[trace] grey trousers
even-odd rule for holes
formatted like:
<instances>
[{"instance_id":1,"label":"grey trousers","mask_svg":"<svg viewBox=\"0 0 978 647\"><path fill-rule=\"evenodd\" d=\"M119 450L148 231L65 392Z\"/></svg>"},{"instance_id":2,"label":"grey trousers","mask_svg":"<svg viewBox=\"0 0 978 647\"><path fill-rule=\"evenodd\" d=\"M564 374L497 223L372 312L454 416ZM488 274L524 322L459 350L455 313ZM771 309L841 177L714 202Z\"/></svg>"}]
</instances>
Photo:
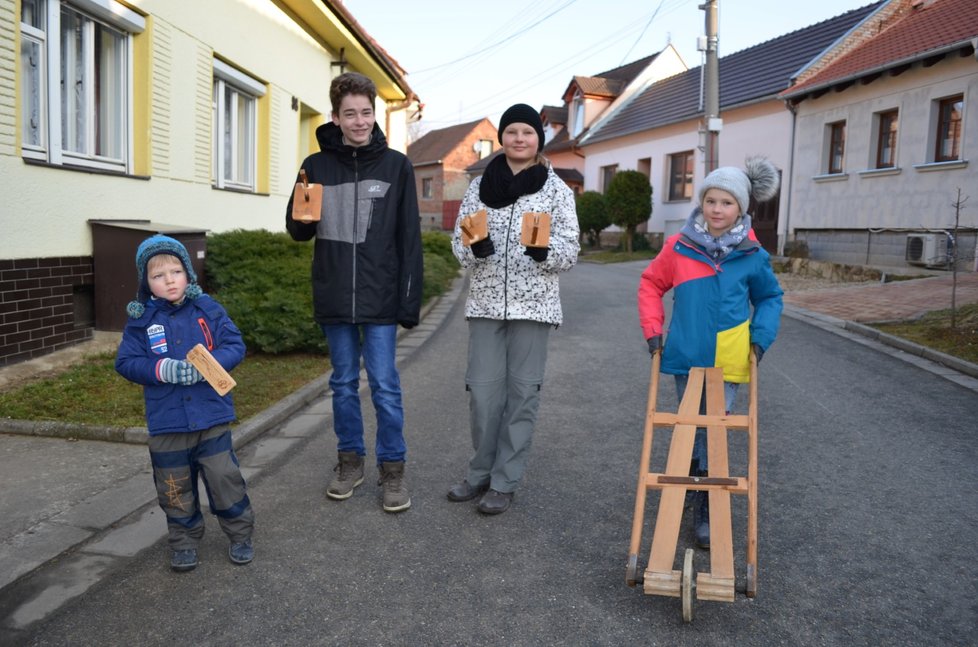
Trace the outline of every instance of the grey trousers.
<instances>
[{"instance_id":1,"label":"grey trousers","mask_svg":"<svg viewBox=\"0 0 978 647\"><path fill-rule=\"evenodd\" d=\"M171 433L149 437L149 447L159 504L166 514L170 546L174 551L195 548L204 533L204 523L199 502L198 477L202 475L211 511L217 516L221 528L232 542L241 542L251 538L254 520L254 514L232 445L230 426L223 425L201 432Z\"/></svg>"},{"instance_id":2,"label":"grey trousers","mask_svg":"<svg viewBox=\"0 0 978 647\"><path fill-rule=\"evenodd\" d=\"M539 395L544 376L550 325L532 321L504 321L474 318L469 320L469 339L466 383L469 393L471 439L474 453L470 461L466 481L475 486L486 484L500 492L513 492L518 487L525 470L539 404Z\"/></svg>"}]
</instances>

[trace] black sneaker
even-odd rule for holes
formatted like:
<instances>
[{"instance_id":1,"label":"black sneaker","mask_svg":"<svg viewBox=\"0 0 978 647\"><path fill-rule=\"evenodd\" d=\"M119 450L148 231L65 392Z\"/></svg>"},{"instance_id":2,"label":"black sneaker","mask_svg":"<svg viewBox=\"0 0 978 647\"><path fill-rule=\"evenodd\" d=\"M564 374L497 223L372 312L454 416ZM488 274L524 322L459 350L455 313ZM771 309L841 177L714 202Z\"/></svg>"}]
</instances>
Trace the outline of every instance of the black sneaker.
<instances>
[{"instance_id":1,"label":"black sneaker","mask_svg":"<svg viewBox=\"0 0 978 647\"><path fill-rule=\"evenodd\" d=\"M462 482L452 487L447 493L447 497L450 501L457 502L469 501L478 497L484 493L489 489L489 482L476 486L469 484L467 480L463 480Z\"/></svg>"},{"instance_id":2,"label":"black sneaker","mask_svg":"<svg viewBox=\"0 0 978 647\"><path fill-rule=\"evenodd\" d=\"M709 493L705 491L700 491L696 493L696 499L693 505L693 509L694 513L693 517L695 538L696 544L700 549L710 549L709 510Z\"/></svg>"},{"instance_id":3,"label":"black sneaker","mask_svg":"<svg viewBox=\"0 0 978 647\"><path fill-rule=\"evenodd\" d=\"M489 515L500 514L506 511L511 504L514 494L511 492L500 492L493 489L489 489L480 500L477 508L479 512Z\"/></svg>"}]
</instances>

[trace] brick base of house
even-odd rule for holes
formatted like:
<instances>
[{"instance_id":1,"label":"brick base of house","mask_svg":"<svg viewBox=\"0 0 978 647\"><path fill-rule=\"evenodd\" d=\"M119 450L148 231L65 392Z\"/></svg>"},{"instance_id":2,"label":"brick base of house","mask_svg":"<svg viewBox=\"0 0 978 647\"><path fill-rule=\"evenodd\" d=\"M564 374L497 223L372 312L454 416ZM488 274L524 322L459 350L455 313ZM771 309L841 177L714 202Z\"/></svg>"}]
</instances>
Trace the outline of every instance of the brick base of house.
<instances>
[{"instance_id":1,"label":"brick base of house","mask_svg":"<svg viewBox=\"0 0 978 647\"><path fill-rule=\"evenodd\" d=\"M94 329L94 277L92 256L0 260L0 366L6 366L38 357L92 338Z\"/></svg>"}]
</instances>

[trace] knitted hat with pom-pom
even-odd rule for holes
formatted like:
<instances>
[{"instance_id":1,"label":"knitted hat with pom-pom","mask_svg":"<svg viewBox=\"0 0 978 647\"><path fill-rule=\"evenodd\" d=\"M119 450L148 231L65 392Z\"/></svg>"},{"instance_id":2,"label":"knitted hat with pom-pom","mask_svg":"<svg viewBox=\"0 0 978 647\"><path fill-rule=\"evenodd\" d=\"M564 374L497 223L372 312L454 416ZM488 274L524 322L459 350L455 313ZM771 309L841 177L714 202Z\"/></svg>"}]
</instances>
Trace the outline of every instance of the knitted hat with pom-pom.
<instances>
[{"instance_id":1,"label":"knitted hat with pom-pom","mask_svg":"<svg viewBox=\"0 0 978 647\"><path fill-rule=\"evenodd\" d=\"M137 297L127 305L127 312L131 318L140 318L145 310L145 303L152 298L152 293L149 287L146 272L147 265L150 259L161 254L167 254L178 258L183 266L188 278L188 286L185 293L185 299L195 299L202 294L202 290L197 283L197 276L195 272L188 252L184 245L175 239L167 236L158 234L148 238L141 243L137 249L136 256L137 278L138 284Z\"/></svg>"},{"instance_id":2,"label":"knitted hat with pom-pom","mask_svg":"<svg viewBox=\"0 0 978 647\"><path fill-rule=\"evenodd\" d=\"M720 167L711 172L704 180L699 191L699 198L701 205L705 193L710 189L718 189L728 192L737 200L741 215L747 214L752 195L758 203L764 202L774 197L778 190L780 183L780 177L777 170L771 162L763 157L751 157L746 160L744 169L733 167Z\"/></svg>"}]
</instances>

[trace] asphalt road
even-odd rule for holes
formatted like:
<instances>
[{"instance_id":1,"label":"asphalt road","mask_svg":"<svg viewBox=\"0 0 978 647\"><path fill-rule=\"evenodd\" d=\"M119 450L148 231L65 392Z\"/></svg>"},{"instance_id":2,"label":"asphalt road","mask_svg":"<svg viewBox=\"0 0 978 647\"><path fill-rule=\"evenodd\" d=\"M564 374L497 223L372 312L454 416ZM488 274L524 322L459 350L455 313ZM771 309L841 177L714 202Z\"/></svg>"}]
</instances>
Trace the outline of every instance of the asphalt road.
<instances>
[{"instance_id":1,"label":"asphalt road","mask_svg":"<svg viewBox=\"0 0 978 647\"><path fill-rule=\"evenodd\" d=\"M916 367L798 320L784 318L780 337L760 366L760 485L758 597L750 601L739 593L734 603L697 601L693 623L683 624L679 599L646 595L624 583L650 363L637 323L634 295L642 263L603 266L583 263L562 279L566 323L553 333L540 416L526 478L509 513L483 518L470 503L449 503L444 493L463 473L469 450L463 375L467 331L460 303L439 332L402 367L413 507L395 516L381 511L373 467L356 495L343 503L327 500L323 493L335 458L335 440L326 427L249 485L257 515L256 562L236 568L225 559L226 541L210 517L197 571L179 575L169 572L165 544L159 543L24 634L18 643L37 645L678 645L969 645L978 635L978 572L971 547L978 522L978 452L974 438L978 401L974 393ZM743 580L746 503L734 498L735 557L739 580ZM656 494L647 509L640 568L647 562ZM744 438L731 436L732 473L743 467ZM675 410L675 390L664 380L659 397L661 409ZM658 430L653 456L663 460L668 432ZM692 539L688 523L680 536L680 550ZM697 570L706 570L706 553L697 552Z\"/></svg>"}]
</instances>

